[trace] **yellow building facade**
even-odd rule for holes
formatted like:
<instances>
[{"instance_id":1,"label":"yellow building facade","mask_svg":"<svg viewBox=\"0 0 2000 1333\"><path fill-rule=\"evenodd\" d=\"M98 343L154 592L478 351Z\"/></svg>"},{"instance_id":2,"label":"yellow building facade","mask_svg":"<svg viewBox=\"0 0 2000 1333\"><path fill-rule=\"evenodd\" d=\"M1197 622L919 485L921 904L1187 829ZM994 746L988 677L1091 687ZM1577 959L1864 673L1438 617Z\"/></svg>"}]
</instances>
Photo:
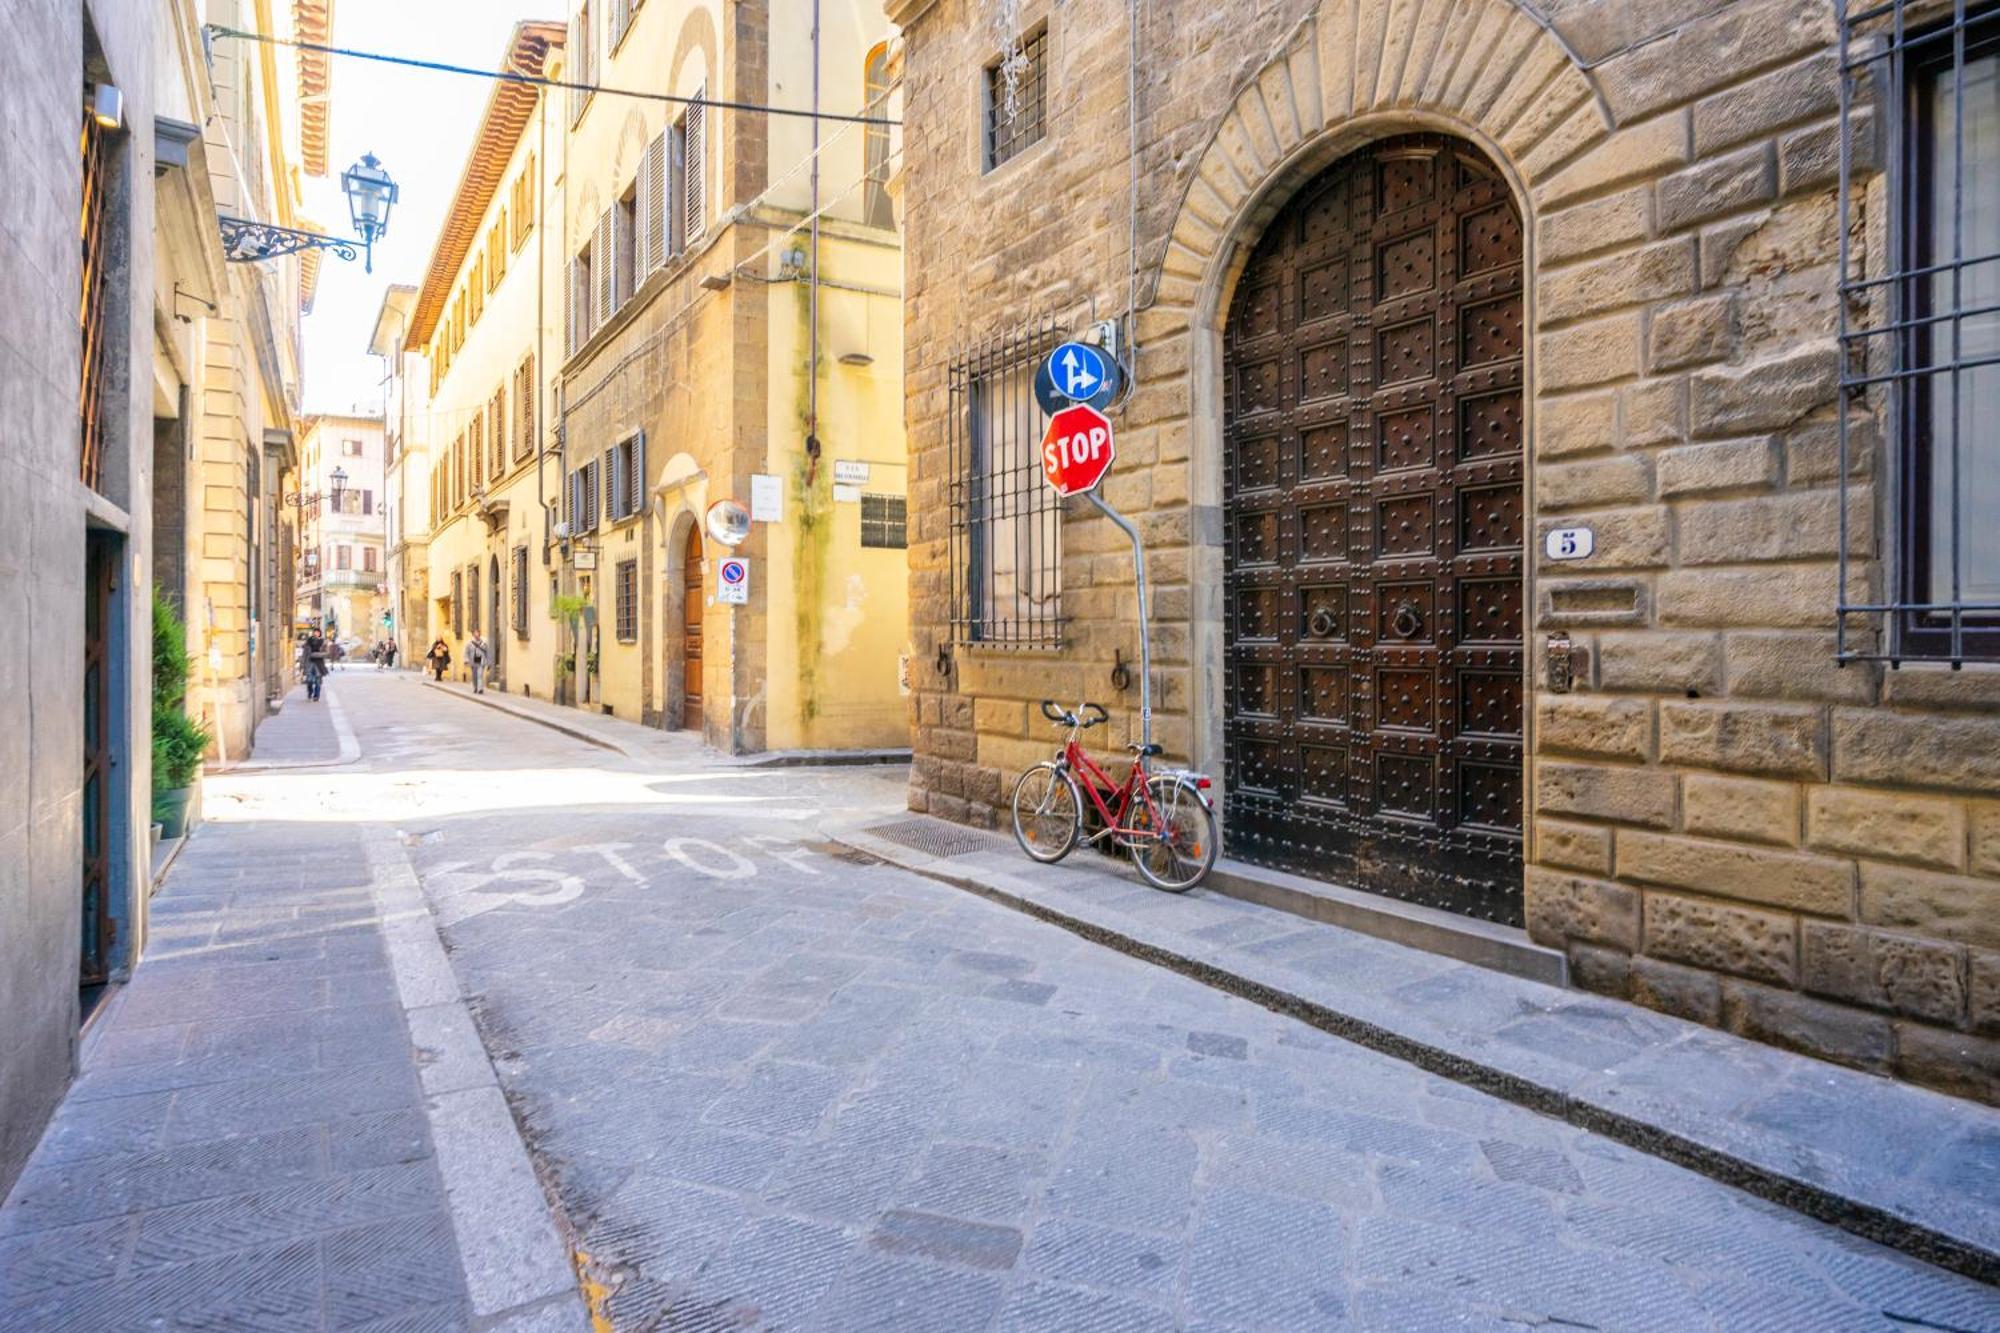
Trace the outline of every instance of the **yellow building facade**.
<instances>
[{"instance_id":1,"label":"yellow building facade","mask_svg":"<svg viewBox=\"0 0 2000 1333\"><path fill-rule=\"evenodd\" d=\"M560 354L561 291L552 230L558 223L552 183L560 170L564 130L559 106L533 85L496 81L411 314L406 345L425 352L425 383L403 385L400 431L425 445L401 460L399 497L409 535L398 558L425 581L425 606L405 606L406 621L427 624L428 636L403 644L407 664L417 666L431 639L446 639L457 677L465 678L465 644L476 631L493 649L492 687L549 699L556 689L559 626L550 616L559 474L549 454L545 390L551 358ZM537 76L566 37L562 24L524 22L513 29L500 69Z\"/></svg>"},{"instance_id":2,"label":"yellow building facade","mask_svg":"<svg viewBox=\"0 0 2000 1333\"><path fill-rule=\"evenodd\" d=\"M771 5L593 0L571 12L565 79L669 95L672 101L572 92L563 111L568 144L562 189L563 355L554 395L562 471L561 589L579 604L576 662L563 694L578 705L666 728L699 730L710 745L731 751L903 747L908 737L904 676L907 628L906 477L902 426L900 244L884 187L893 146L889 128L737 110L716 103L751 103L856 116L886 96L889 24L868 6L827 6L817 35L806 22L776 22ZM732 550L713 541L703 516L723 499L752 508L749 537ZM725 601L719 585L724 557L748 569L743 602Z\"/></svg>"}]
</instances>

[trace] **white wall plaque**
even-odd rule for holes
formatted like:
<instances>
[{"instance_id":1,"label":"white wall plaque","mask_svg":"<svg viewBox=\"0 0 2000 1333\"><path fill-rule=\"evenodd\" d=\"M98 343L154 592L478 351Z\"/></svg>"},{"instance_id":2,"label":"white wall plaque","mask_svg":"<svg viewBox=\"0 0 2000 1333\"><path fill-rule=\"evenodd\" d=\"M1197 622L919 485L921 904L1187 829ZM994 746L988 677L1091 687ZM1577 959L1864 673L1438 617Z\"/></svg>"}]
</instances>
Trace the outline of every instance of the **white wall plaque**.
<instances>
[{"instance_id":1,"label":"white wall plaque","mask_svg":"<svg viewBox=\"0 0 2000 1333\"><path fill-rule=\"evenodd\" d=\"M781 477L767 474L753 474L751 478L751 500L750 507L752 520L756 522L778 523L783 521L783 486Z\"/></svg>"},{"instance_id":2,"label":"white wall plaque","mask_svg":"<svg viewBox=\"0 0 2000 1333\"><path fill-rule=\"evenodd\" d=\"M1545 540L1545 553L1549 559L1561 561L1586 559L1594 552L1594 530L1588 527L1554 529L1547 534Z\"/></svg>"},{"instance_id":3,"label":"white wall plaque","mask_svg":"<svg viewBox=\"0 0 2000 1333\"><path fill-rule=\"evenodd\" d=\"M849 460L835 460L833 480L838 484L864 485L870 481L870 465L867 461Z\"/></svg>"}]
</instances>

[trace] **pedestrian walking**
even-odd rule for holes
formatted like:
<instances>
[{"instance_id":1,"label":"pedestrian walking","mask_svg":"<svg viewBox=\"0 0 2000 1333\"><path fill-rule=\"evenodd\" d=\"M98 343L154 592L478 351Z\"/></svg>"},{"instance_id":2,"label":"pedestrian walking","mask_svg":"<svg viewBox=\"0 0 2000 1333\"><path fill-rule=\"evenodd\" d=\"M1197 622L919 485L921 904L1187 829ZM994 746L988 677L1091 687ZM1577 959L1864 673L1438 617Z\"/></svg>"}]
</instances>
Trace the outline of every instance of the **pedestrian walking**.
<instances>
[{"instance_id":1,"label":"pedestrian walking","mask_svg":"<svg viewBox=\"0 0 2000 1333\"><path fill-rule=\"evenodd\" d=\"M433 644L426 656L426 660L432 669L435 681L441 683L444 673L450 666L451 654L445 640L441 636Z\"/></svg>"},{"instance_id":2,"label":"pedestrian walking","mask_svg":"<svg viewBox=\"0 0 2000 1333\"><path fill-rule=\"evenodd\" d=\"M301 652L301 672L307 691L307 701L318 701L321 697L322 684L328 668L329 646L324 636L317 629L308 633L303 642Z\"/></svg>"},{"instance_id":3,"label":"pedestrian walking","mask_svg":"<svg viewBox=\"0 0 2000 1333\"><path fill-rule=\"evenodd\" d=\"M485 674L490 661L490 651L482 635L476 630L467 645L466 660L472 675L473 693L482 695L485 691Z\"/></svg>"},{"instance_id":4,"label":"pedestrian walking","mask_svg":"<svg viewBox=\"0 0 2000 1333\"><path fill-rule=\"evenodd\" d=\"M395 667L399 650L398 645L393 638L384 642L384 666L392 671Z\"/></svg>"}]
</instances>

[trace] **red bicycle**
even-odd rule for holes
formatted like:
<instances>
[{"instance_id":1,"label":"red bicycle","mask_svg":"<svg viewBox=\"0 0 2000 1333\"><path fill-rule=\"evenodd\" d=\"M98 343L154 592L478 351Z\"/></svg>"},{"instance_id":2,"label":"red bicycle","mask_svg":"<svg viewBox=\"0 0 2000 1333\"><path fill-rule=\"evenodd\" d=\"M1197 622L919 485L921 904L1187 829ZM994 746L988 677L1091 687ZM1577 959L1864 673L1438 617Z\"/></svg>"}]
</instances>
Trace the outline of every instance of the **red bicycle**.
<instances>
[{"instance_id":1,"label":"red bicycle","mask_svg":"<svg viewBox=\"0 0 2000 1333\"><path fill-rule=\"evenodd\" d=\"M1215 863L1219 841L1208 776L1186 771L1150 772L1148 761L1162 752L1158 745L1128 744L1134 762L1122 785L1116 783L1082 750L1080 733L1109 720L1102 706L1087 702L1071 713L1044 699L1041 714L1067 731L1062 750L1051 760L1029 767L1016 781L1011 799L1016 840L1031 858L1047 865L1061 860L1080 843L1110 838L1128 850L1136 869L1150 885L1169 892L1185 892L1199 884ZM1095 832L1085 835L1083 798L1086 793L1102 823Z\"/></svg>"}]
</instances>

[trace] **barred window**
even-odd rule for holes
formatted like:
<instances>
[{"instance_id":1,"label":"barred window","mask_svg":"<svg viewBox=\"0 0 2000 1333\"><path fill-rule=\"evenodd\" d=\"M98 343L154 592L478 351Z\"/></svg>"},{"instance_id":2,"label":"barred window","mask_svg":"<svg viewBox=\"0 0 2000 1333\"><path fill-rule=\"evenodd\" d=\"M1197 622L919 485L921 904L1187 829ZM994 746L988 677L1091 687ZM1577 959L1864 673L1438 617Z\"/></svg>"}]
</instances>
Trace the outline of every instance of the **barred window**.
<instances>
[{"instance_id":1,"label":"barred window","mask_svg":"<svg viewBox=\"0 0 2000 1333\"><path fill-rule=\"evenodd\" d=\"M621 642L633 642L637 640L638 576L637 560L619 561L615 573L615 617L616 637Z\"/></svg>"},{"instance_id":2,"label":"barred window","mask_svg":"<svg viewBox=\"0 0 2000 1333\"><path fill-rule=\"evenodd\" d=\"M862 494L860 502L860 543L863 548L907 549L907 502L904 496Z\"/></svg>"},{"instance_id":3,"label":"barred window","mask_svg":"<svg viewBox=\"0 0 2000 1333\"><path fill-rule=\"evenodd\" d=\"M1042 479L1038 446L1047 421L1032 390L1037 364L1067 336L1065 327L1047 318L1027 327L991 336L952 364L949 370L950 561L955 641L1011 646L1057 646L1061 640L1061 502Z\"/></svg>"},{"instance_id":4,"label":"barred window","mask_svg":"<svg viewBox=\"0 0 2000 1333\"><path fill-rule=\"evenodd\" d=\"M2000 6L1989 4L1923 23L1941 8L1914 0L1890 0L1864 7L1841 5L1842 269L1843 388L1873 404L1892 444L1884 460L1885 505L1849 477L1848 413L1841 418L1841 592L1839 651L1844 659L2000 660L2000 435L1989 424L2000 417L2000 192L1992 187L2000 171ZM1877 110L1888 122L1885 193L1890 202L1882 272L1867 272L1850 226L1855 184L1876 171L1868 116ZM1851 569L1850 540L1877 511L1886 521L1884 601L1850 601L1868 580Z\"/></svg>"},{"instance_id":5,"label":"barred window","mask_svg":"<svg viewBox=\"0 0 2000 1333\"><path fill-rule=\"evenodd\" d=\"M993 170L1042 139L1046 129L1045 73L1046 69L1047 30L1045 24L1020 40L1017 46L985 69L984 80L985 171Z\"/></svg>"},{"instance_id":6,"label":"barred window","mask_svg":"<svg viewBox=\"0 0 2000 1333\"><path fill-rule=\"evenodd\" d=\"M526 545L519 545L512 549L512 597L511 604L512 628L517 639L524 640L528 639L528 589L529 553Z\"/></svg>"}]
</instances>

